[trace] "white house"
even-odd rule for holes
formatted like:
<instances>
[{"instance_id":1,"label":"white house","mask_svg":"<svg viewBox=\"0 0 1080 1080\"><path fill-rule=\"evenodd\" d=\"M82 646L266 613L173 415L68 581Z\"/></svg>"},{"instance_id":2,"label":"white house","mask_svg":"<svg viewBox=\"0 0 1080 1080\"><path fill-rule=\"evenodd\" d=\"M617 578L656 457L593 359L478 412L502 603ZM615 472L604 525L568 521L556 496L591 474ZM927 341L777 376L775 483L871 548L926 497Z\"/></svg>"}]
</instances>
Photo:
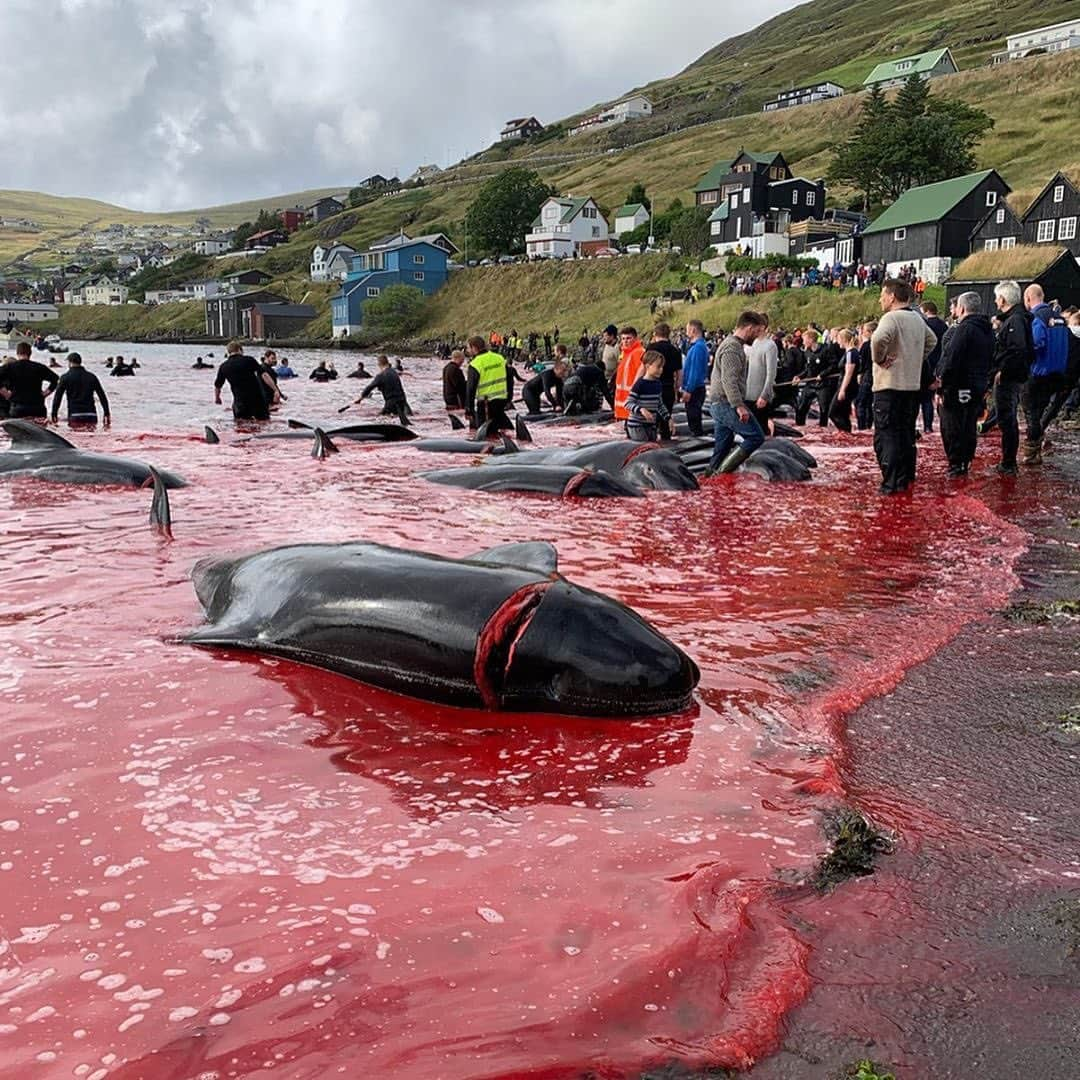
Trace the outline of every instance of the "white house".
<instances>
[{"instance_id":1,"label":"white house","mask_svg":"<svg viewBox=\"0 0 1080 1080\"><path fill-rule=\"evenodd\" d=\"M220 282L211 279L182 283L179 288L187 299L202 300L218 295L222 290Z\"/></svg>"},{"instance_id":2,"label":"white house","mask_svg":"<svg viewBox=\"0 0 1080 1080\"><path fill-rule=\"evenodd\" d=\"M420 166L407 178L408 182L426 182L441 173L442 170L435 164L425 164Z\"/></svg>"},{"instance_id":3,"label":"white house","mask_svg":"<svg viewBox=\"0 0 1080 1080\"><path fill-rule=\"evenodd\" d=\"M147 305L153 305L169 303L180 303L194 301L194 297L186 293L181 289L146 290L144 301Z\"/></svg>"},{"instance_id":4,"label":"white house","mask_svg":"<svg viewBox=\"0 0 1080 1080\"><path fill-rule=\"evenodd\" d=\"M8 303L0 301L0 321L18 324L54 320L60 316L56 305L47 304Z\"/></svg>"},{"instance_id":5,"label":"white house","mask_svg":"<svg viewBox=\"0 0 1080 1080\"><path fill-rule=\"evenodd\" d=\"M310 277L313 282L322 282L336 280L344 280L351 268L351 258L358 253L348 244L333 244L331 245L318 245L313 249L310 264Z\"/></svg>"},{"instance_id":6,"label":"white house","mask_svg":"<svg viewBox=\"0 0 1080 1080\"><path fill-rule=\"evenodd\" d=\"M652 115L653 107L650 101L642 95L633 95L616 103L581 121L569 131L569 135L579 134L585 131L619 124Z\"/></svg>"},{"instance_id":7,"label":"white house","mask_svg":"<svg viewBox=\"0 0 1080 1080\"><path fill-rule=\"evenodd\" d=\"M217 255L226 252L231 248L232 244L231 238L222 236L201 239L195 242L194 249L195 254L205 256Z\"/></svg>"},{"instance_id":8,"label":"white house","mask_svg":"<svg viewBox=\"0 0 1080 1080\"><path fill-rule=\"evenodd\" d=\"M1023 58L1030 55L1047 54L1080 47L1080 18L1075 19L1007 36L1005 50L993 55L992 62L995 64Z\"/></svg>"},{"instance_id":9,"label":"white house","mask_svg":"<svg viewBox=\"0 0 1080 1080\"><path fill-rule=\"evenodd\" d=\"M578 198L569 197L550 197L542 206L539 215L533 223L531 232L526 235L526 252L529 257L570 257L575 254L588 255L606 246L609 232L608 224L592 197Z\"/></svg>"},{"instance_id":10,"label":"white house","mask_svg":"<svg viewBox=\"0 0 1080 1080\"><path fill-rule=\"evenodd\" d=\"M836 84L828 82L778 92L775 99L763 104L762 111L769 112L843 96L843 88Z\"/></svg>"},{"instance_id":11,"label":"white house","mask_svg":"<svg viewBox=\"0 0 1080 1080\"><path fill-rule=\"evenodd\" d=\"M617 209L614 214L614 235L618 237L633 231L650 220L649 212L644 205L637 203L625 205Z\"/></svg>"},{"instance_id":12,"label":"white house","mask_svg":"<svg viewBox=\"0 0 1080 1080\"><path fill-rule=\"evenodd\" d=\"M127 302L129 291L127 287L115 281L106 275L88 282L80 287L70 287L64 291L64 303L76 306L94 306L119 305Z\"/></svg>"}]
</instances>

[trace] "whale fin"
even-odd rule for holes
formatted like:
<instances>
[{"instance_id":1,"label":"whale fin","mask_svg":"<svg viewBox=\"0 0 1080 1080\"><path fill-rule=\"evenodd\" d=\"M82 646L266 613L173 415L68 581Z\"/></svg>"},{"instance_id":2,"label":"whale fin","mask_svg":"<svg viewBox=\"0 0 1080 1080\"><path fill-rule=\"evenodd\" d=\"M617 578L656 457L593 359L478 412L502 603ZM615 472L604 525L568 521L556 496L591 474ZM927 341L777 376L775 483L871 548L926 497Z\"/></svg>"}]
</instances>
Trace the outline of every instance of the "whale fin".
<instances>
[{"instance_id":1,"label":"whale fin","mask_svg":"<svg viewBox=\"0 0 1080 1080\"><path fill-rule=\"evenodd\" d=\"M311 451L311 456L317 459L323 459L333 453L339 453L338 449L334 444L326 433L320 428L314 428L314 439Z\"/></svg>"},{"instance_id":2,"label":"whale fin","mask_svg":"<svg viewBox=\"0 0 1080 1080\"><path fill-rule=\"evenodd\" d=\"M314 430L313 426L307 423L293 419L287 419L287 425L290 429L309 430Z\"/></svg>"},{"instance_id":3,"label":"whale fin","mask_svg":"<svg viewBox=\"0 0 1080 1080\"><path fill-rule=\"evenodd\" d=\"M452 430L463 430L466 426L459 417L451 413L449 416L450 425Z\"/></svg>"},{"instance_id":4,"label":"whale fin","mask_svg":"<svg viewBox=\"0 0 1080 1080\"><path fill-rule=\"evenodd\" d=\"M515 433L518 441L525 442L533 442L532 437L526 425L524 420L520 415L515 418Z\"/></svg>"},{"instance_id":5,"label":"whale fin","mask_svg":"<svg viewBox=\"0 0 1080 1080\"><path fill-rule=\"evenodd\" d=\"M149 470L153 483L153 496L151 504L149 519L151 525L158 531L168 537L172 537L171 524L172 526L171 509L167 489L164 481L160 474L153 466L149 466Z\"/></svg>"},{"instance_id":6,"label":"whale fin","mask_svg":"<svg viewBox=\"0 0 1080 1080\"><path fill-rule=\"evenodd\" d=\"M483 441L487 439L491 430L491 422L490 421L483 423L473 436L474 441Z\"/></svg>"},{"instance_id":7,"label":"whale fin","mask_svg":"<svg viewBox=\"0 0 1080 1080\"><path fill-rule=\"evenodd\" d=\"M77 449L73 444L58 434L49 430L43 426L33 422L25 420L16 419L3 421L2 426L9 437L13 448L50 448L61 447L71 449Z\"/></svg>"},{"instance_id":8,"label":"whale fin","mask_svg":"<svg viewBox=\"0 0 1080 1080\"><path fill-rule=\"evenodd\" d=\"M502 544L476 553L467 557L464 561L497 564L547 574L558 573L558 553L554 545L546 541L533 541Z\"/></svg>"},{"instance_id":9,"label":"whale fin","mask_svg":"<svg viewBox=\"0 0 1080 1080\"><path fill-rule=\"evenodd\" d=\"M518 453L519 449L515 442L505 435L502 435L502 449L504 454L509 454Z\"/></svg>"},{"instance_id":10,"label":"whale fin","mask_svg":"<svg viewBox=\"0 0 1080 1080\"><path fill-rule=\"evenodd\" d=\"M208 444L220 444L220 438L214 429L208 425L204 427L204 441Z\"/></svg>"}]
</instances>

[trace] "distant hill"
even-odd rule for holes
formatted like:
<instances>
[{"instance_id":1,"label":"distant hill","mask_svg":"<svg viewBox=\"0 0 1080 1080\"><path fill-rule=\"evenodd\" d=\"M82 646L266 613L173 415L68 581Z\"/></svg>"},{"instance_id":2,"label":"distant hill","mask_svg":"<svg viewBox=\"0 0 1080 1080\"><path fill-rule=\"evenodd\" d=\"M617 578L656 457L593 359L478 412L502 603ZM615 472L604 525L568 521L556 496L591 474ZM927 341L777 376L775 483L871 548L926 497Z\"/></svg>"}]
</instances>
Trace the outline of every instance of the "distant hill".
<instances>
[{"instance_id":1,"label":"distant hill","mask_svg":"<svg viewBox=\"0 0 1080 1080\"><path fill-rule=\"evenodd\" d=\"M160 213L146 213L91 199L60 196L30 191L0 190L0 219L28 219L40 226L40 232L0 228L0 266L41 248L46 241L76 234L85 226L104 227L111 224L133 225L164 224L190 225L200 218L207 218L215 228L226 228L254 218L262 208L271 209L299 204L308 205L324 195L340 194L343 188L316 189L218 206Z\"/></svg>"}]
</instances>

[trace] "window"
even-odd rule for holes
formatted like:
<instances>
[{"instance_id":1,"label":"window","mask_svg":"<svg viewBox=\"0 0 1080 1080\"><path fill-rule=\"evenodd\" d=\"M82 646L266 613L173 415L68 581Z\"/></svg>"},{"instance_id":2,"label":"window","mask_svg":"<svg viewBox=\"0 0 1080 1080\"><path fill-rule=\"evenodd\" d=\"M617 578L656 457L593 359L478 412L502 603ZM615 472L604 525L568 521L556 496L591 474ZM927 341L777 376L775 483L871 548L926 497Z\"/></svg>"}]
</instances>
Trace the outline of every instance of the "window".
<instances>
[{"instance_id":1,"label":"window","mask_svg":"<svg viewBox=\"0 0 1080 1080\"><path fill-rule=\"evenodd\" d=\"M699 193L699 200L700 204L715 204L718 200L718 191L708 191L706 192Z\"/></svg>"},{"instance_id":2,"label":"window","mask_svg":"<svg viewBox=\"0 0 1080 1080\"><path fill-rule=\"evenodd\" d=\"M1000 208L996 211L995 218L995 222L998 224L1003 224L1005 220L1005 208Z\"/></svg>"},{"instance_id":3,"label":"window","mask_svg":"<svg viewBox=\"0 0 1080 1080\"><path fill-rule=\"evenodd\" d=\"M995 238L990 238L985 241L984 250L989 251L996 251L999 247L999 240Z\"/></svg>"},{"instance_id":4,"label":"window","mask_svg":"<svg viewBox=\"0 0 1080 1080\"><path fill-rule=\"evenodd\" d=\"M1066 240L1073 240L1076 236L1076 230L1077 218L1074 216L1060 219L1058 231L1058 239L1063 241Z\"/></svg>"},{"instance_id":5,"label":"window","mask_svg":"<svg viewBox=\"0 0 1080 1080\"><path fill-rule=\"evenodd\" d=\"M902 241L906 239L906 228L901 227L894 230L894 241L897 242Z\"/></svg>"},{"instance_id":6,"label":"window","mask_svg":"<svg viewBox=\"0 0 1080 1080\"><path fill-rule=\"evenodd\" d=\"M1037 242L1049 242L1054 239L1055 227L1054 219L1040 220L1037 226Z\"/></svg>"},{"instance_id":7,"label":"window","mask_svg":"<svg viewBox=\"0 0 1080 1080\"><path fill-rule=\"evenodd\" d=\"M414 254L413 259L414 264L424 264L425 260L425 256L422 254Z\"/></svg>"},{"instance_id":8,"label":"window","mask_svg":"<svg viewBox=\"0 0 1080 1080\"><path fill-rule=\"evenodd\" d=\"M998 192L991 190L986 192L986 207L992 207L996 205L998 200Z\"/></svg>"},{"instance_id":9,"label":"window","mask_svg":"<svg viewBox=\"0 0 1080 1080\"><path fill-rule=\"evenodd\" d=\"M815 204L816 193L811 191L806 193L806 199L805 201L807 206L814 206Z\"/></svg>"},{"instance_id":10,"label":"window","mask_svg":"<svg viewBox=\"0 0 1080 1080\"><path fill-rule=\"evenodd\" d=\"M1016 246L1016 236L1009 236L1001 239L1000 246L1002 250L1010 249Z\"/></svg>"},{"instance_id":11,"label":"window","mask_svg":"<svg viewBox=\"0 0 1080 1080\"><path fill-rule=\"evenodd\" d=\"M378 287L368 286L366 292L367 297L376 297L380 295L380 288Z\"/></svg>"},{"instance_id":12,"label":"window","mask_svg":"<svg viewBox=\"0 0 1080 1080\"><path fill-rule=\"evenodd\" d=\"M600 230L599 226L592 226L592 236L595 238L600 236Z\"/></svg>"},{"instance_id":13,"label":"window","mask_svg":"<svg viewBox=\"0 0 1080 1080\"><path fill-rule=\"evenodd\" d=\"M734 193L731 197L730 205L733 210L738 208L740 203L740 197L738 193Z\"/></svg>"},{"instance_id":14,"label":"window","mask_svg":"<svg viewBox=\"0 0 1080 1080\"><path fill-rule=\"evenodd\" d=\"M1055 186L1053 193L1053 203L1059 203L1063 202L1064 196L1064 184Z\"/></svg>"},{"instance_id":15,"label":"window","mask_svg":"<svg viewBox=\"0 0 1080 1080\"><path fill-rule=\"evenodd\" d=\"M414 271L413 277L415 281L424 281L424 271Z\"/></svg>"},{"instance_id":16,"label":"window","mask_svg":"<svg viewBox=\"0 0 1080 1080\"><path fill-rule=\"evenodd\" d=\"M794 206L798 205L799 201L799 193L798 189L793 189L792 194L792 205Z\"/></svg>"}]
</instances>

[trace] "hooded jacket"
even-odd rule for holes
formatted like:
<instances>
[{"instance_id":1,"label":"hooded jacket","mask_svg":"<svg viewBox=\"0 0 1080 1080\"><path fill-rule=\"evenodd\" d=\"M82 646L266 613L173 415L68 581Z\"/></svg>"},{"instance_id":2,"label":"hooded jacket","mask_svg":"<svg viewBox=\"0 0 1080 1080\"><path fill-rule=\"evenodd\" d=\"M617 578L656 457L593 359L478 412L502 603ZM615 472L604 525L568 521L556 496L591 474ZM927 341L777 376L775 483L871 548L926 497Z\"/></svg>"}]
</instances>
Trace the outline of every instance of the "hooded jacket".
<instances>
[{"instance_id":1,"label":"hooded jacket","mask_svg":"<svg viewBox=\"0 0 1080 1080\"><path fill-rule=\"evenodd\" d=\"M943 335L940 358L936 371L942 390L969 390L977 395L986 390L994 357L995 342L993 330L989 318L982 314L970 314L960 321Z\"/></svg>"},{"instance_id":2,"label":"hooded jacket","mask_svg":"<svg viewBox=\"0 0 1080 1080\"><path fill-rule=\"evenodd\" d=\"M1030 371L1032 377L1058 376L1064 374L1068 366L1069 343L1069 330L1063 317L1048 304L1044 302L1031 310L1032 320L1031 327L1034 356Z\"/></svg>"},{"instance_id":3,"label":"hooded jacket","mask_svg":"<svg viewBox=\"0 0 1080 1080\"><path fill-rule=\"evenodd\" d=\"M1002 324L997 334L993 364L993 373L1000 374L1002 382L1026 382L1029 377L1034 354L1030 324L1030 317L1020 303L1002 314Z\"/></svg>"}]
</instances>

